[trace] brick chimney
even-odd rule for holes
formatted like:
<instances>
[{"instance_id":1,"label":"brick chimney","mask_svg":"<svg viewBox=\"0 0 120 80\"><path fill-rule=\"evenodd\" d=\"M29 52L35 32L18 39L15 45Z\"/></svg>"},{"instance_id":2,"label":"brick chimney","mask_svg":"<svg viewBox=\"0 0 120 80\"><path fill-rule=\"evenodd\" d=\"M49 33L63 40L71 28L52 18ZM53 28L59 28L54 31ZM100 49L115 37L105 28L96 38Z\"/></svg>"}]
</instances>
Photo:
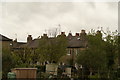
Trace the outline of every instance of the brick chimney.
<instances>
[{"instance_id":1,"label":"brick chimney","mask_svg":"<svg viewBox=\"0 0 120 80\"><path fill-rule=\"evenodd\" d=\"M61 35L66 36L65 33L66 32L61 32Z\"/></svg>"},{"instance_id":2,"label":"brick chimney","mask_svg":"<svg viewBox=\"0 0 120 80\"><path fill-rule=\"evenodd\" d=\"M79 33L77 33L74 35L78 37L79 35Z\"/></svg>"},{"instance_id":3,"label":"brick chimney","mask_svg":"<svg viewBox=\"0 0 120 80\"><path fill-rule=\"evenodd\" d=\"M72 37L72 33L69 33L67 37L69 38L67 39L71 39Z\"/></svg>"},{"instance_id":4,"label":"brick chimney","mask_svg":"<svg viewBox=\"0 0 120 80\"><path fill-rule=\"evenodd\" d=\"M47 34L43 34L44 37L47 37Z\"/></svg>"},{"instance_id":5,"label":"brick chimney","mask_svg":"<svg viewBox=\"0 0 120 80\"><path fill-rule=\"evenodd\" d=\"M85 34L85 30L81 30L81 33L84 34Z\"/></svg>"},{"instance_id":6,"label":"brick chimney","mask_svg":"<svg viewBox=\"0 0 120 80\"><path fill-rule=\"evenodd\" d=\"M40 37L42 38L48 38L47 34L43 34L44 35Z\"/></svg>"},{"instance_id":7,"label":"brick chimney","mask_svg":"<svg viewBox=\"0 0 120 80\"><path fill-rule=\"evenodd\" d=\"M80 37L81 40L86 40L86 34L85 30L81 30Z\"/></svg>"},{"instance_id":8,"label":"brick chimney","mask_svg":"<svg viewBox=\"0 0 120 80\"><path fill-rule=\"evenodd\" d=\"M68 36L72 36L72 33L69 33Z\"/></svg>"},{"instance_id":9,"label":"brick chimney","mask_svg":"<svg viewBox=\"0 0 120 80\"><path fill-rule=\"evenodd\" d=\"M61 32L61 35L64 35L65 33L66 32Z\"/></svg>"},{"instance_id":10,"label":"brick chimney","mask_svg":"<svg viewBox=\"0 0 120 80\"><path fill-rule=\"evenodd\" d=\"M97 30L97 34L101 34L101 31Z\"/></svg>"},{"instance_id":11,"label":"brick chimney","mask_svg":"<svg viewBox=\"0 0 120 80\"><path fill-rule=\"evenodd\" d=\"M28 35L27 39L27 43L30 43L32 40L32 35Z\"/></svg>"},{"instance_id":12,"label":"brick chimney","mask_svg":"<svg viewBox=\"0 0 120 80\"><path fill-rule=\"evenodd\" d=\"M96 35L97 36L99 36L102 40L102 35L101 31L97 30Z\"/></svg>"},{"instance_id":13,"label":"brick chimney","mask_svg":"<svg viewBox=\"0 0 120 80\"><path fill-rule=\"evenodd\" d=\"M17 42L17 38L13 41L16 42Z\"/></svg>"}]
</instances>

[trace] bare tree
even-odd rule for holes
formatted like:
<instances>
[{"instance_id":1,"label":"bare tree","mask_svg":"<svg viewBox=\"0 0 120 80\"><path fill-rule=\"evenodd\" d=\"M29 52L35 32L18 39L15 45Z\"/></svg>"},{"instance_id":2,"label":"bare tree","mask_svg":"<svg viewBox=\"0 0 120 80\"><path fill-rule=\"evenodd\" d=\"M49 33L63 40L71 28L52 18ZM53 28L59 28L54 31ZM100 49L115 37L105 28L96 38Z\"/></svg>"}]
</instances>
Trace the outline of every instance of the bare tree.
<instances>
[{"instance_id":1,"label":"bare tree","mask_svg":"<svg viewBox=\"0 0 120 80\"><path fill-rule=\"evenodd\" d=\"M61 32L60 27L56 27L54 28L48 29L48 36L51 37L57 37L58 34L60 34L60 30Z\"/></svg>"}]
</instances>

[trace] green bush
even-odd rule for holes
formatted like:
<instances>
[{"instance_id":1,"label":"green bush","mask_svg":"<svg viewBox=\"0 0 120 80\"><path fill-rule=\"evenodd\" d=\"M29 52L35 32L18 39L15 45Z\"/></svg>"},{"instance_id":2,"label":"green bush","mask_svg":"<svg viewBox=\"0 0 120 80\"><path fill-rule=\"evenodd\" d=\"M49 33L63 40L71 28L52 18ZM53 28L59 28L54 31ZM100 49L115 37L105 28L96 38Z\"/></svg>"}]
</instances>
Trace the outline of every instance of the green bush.
<instances>
[{"instance_id":1,"label":"green bush","mask_svg":"<svg viewBox=\"0 0 120 80\"><path fill-rule=\"evenodd\" d=\"M8 50L3 50L2 53L2 78L7 78L7 73L11 71L11 68L15 67L15 64L13 63L15 63L10 51Z\"/></svg>"},{"instance_id":2,"label":"green bush","mask_svg":"<svg viewBox=\"0 0 120 80\"><path fill-rule=\"evenodd\" d=\"M91 79L95 78L94 79L100 78L98 74L96 74L94 75L88 76L88 78L93 78Z\"/></svg>"}]
</instances>

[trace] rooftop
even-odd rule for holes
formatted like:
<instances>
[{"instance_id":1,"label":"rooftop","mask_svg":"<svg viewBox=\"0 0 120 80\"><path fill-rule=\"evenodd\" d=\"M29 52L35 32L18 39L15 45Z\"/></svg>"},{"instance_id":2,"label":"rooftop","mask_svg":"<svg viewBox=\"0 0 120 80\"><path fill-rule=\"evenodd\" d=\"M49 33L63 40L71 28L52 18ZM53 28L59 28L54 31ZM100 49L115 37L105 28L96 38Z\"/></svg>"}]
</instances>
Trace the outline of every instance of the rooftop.
<instances>
[{"instance_id":1,"label":"rooftop","mask_svg":"<svg viewBox=\"0 0 120 80\"><path fill-rule=\"evenodd\" d=\"M0 34L0 41L11 41L13 40L9 38Z\"/></svg>"}]
</instances>

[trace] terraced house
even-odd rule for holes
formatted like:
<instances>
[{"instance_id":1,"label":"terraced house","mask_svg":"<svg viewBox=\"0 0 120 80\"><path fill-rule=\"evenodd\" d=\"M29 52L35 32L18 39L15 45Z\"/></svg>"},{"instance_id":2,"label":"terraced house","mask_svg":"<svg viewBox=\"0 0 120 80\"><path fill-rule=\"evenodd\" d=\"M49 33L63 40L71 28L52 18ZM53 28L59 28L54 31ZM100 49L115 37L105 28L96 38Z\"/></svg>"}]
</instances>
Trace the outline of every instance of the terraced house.
<instances>
[{"instance_id":1,"label":"terraced house","mask_svg":"<svg viewBox=\"0 0 120 80\"><path fill-rule=\"evenodd\" d=\"M76 56L79 52L80 54L80 51L85 50L88 46L88 42L86 37L87 35L85 31L86 30L81 30L81 31L80 33L76 33L73 37L72 33L70 33L67 35L66 36L65 32L61 32L61 34L56 37L59 37L64 36L64 37L67 41L67 45L66 47L67 53L66 55L61 58L63 59L61 59L63 63L67 63L67 61L71 59L73 62L74 64ZM17 42L17 40L16 38L13 42L12 39L8 39L7 37L3 36L2 35L3 39L2 37L3 42L1 43L3 43L3 47L5 46L11 48L12 51L15 52L19 52L19 53L24 55L26 54L33 53L31 54L36 54L37 47L38 49L40 45L41 47L40 42L40 40L43 39L47 39L48 43L49 41L53 41L54 44L54 41L55 37L48 37L47 34L43 34L43 36L33 39L32 36L33 35L28 35L27 40L27 42L25 43L21 42ZM26 51L26 49L29 49L30 52ZM101 33L99 30L97 34ZM36 60L35 64L37 62Z\"/></svg>"},{"instance_id":2,"label":"terraced house","mask_svg":"<svg viewBox=\"0 0 120 80\"><path fill-rule=\"evenodd\" d=\"M66 59L71 59L69 58L73 59L74 62L75 58L75 55L79 53L80 53L81 50L85 50L86 47L87 49L87 42L86 35L87 35L85 31L86 30L81 30L81 32L80 33L76 33L73 37L72 33L70 33L67 35L66 36L65 32L61 32L61 34L56 37L64 36L67 41L67 47L66 45L67 55L62 57L65 59L63 59L63 63L65 61L66 63ZM36 53L36 49L40 46L39 44L41 39L48 39L48 41L53 40L54 40L54 37L48 37L47 34L42 34L44 35L40 37L42 38L39 37L34 39L33 40L32 35L28 35L27 40L27 42L25 43L21 42L17 42L17 40L14 40L13 43L12 47L13 51L23 51L25 54L25 49L28 48L29 48L34 55Z\"/></svg>"},{"instance_id":3,"label":"terraced house","mask_svg":"<svg viewBox=\"0 0 120 80\"><path fill-rule=\"evenodd\" d=\"M10 50L12 49L12 45L13 43L12 42L13 40L7 37L0 34L0 43L2 43L2 48Z\"/></svg>"}]
</instances>

